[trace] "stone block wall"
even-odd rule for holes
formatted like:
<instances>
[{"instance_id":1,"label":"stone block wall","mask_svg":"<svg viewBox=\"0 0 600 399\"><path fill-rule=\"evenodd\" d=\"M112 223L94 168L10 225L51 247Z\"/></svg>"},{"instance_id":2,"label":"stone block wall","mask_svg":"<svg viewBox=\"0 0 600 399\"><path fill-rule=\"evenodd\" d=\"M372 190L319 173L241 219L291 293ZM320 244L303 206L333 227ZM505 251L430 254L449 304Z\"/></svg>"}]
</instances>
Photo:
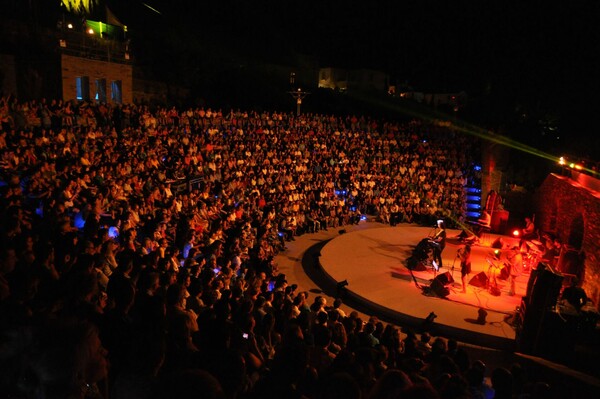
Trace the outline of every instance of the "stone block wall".
<instances>
[{"instance_id":1,"label":"stone block wall","mask_svg":"<svg viewBox=\"0 0 600 399\"><path fill-rule=\"evenodd\" d=\"M111 102L111 87L110 83L113 81L121 81L121 87L122 103L127 104L133 102L133 80L132 65L128 64L115 63L61 54L62 96L64 100L75 100L77 96L77 88L76 81L78 77L88 76L90 85L90 96L92 101L94 98L94 82L98 79L105 79L107 84L106 91L107 102Z\"/></svg>"},{"instance_id":2,"label":"stone block wall","mask_svg":"<svg viewBox=\"0 0 600 399\"><path fill-rule=\"evenodd\" d=\"M586 188L568 177L554 174L550 174L539 188L536 207L536 224L541 232L548 232L557 236L566 247L561 254L561 258L569 264L563 267L571 270L559 270L577 275L582 282L582 286L597 308L599 308L600 294L600 193L594 190Z\"/></svg>"}]
</instances>

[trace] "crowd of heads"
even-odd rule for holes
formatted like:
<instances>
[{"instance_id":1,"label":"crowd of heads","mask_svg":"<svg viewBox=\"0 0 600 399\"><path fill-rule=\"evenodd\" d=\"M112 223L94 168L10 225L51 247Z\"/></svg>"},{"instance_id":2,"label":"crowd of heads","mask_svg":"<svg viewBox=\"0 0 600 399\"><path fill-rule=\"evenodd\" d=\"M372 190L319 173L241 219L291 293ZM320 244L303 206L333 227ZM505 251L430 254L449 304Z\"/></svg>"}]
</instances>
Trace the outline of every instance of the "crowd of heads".
<instances>
[{"instance_id":1,"label":"crowd of heads","mask_svg":"<svg viewBox=\"0 0 600 399\"><path fill-rule=\"evenodd\" d=\"M291 113L228 111L194 108L189 109L43 100L23 102L6 96L0 100L1 243L0 248L0 321L2 338L0 390L16 398L89 397L132 398L191 397L200 390L205 397L234 398L304 397L308 398L479 397L492 391L483 382L486 370L453 341L414 332L342 310L342 302L302 291L278 271L276 257L295 236L360 222L366 214L382 222L430 224L441 217L451 226L462 222L465 209L464 187L480 178L476 169L477 142L439 124L420 121L393 122L353 116L295 115ZM498 377L497 394L517 379L507 370L509 376Z\"/></svg>"}]
</instances>

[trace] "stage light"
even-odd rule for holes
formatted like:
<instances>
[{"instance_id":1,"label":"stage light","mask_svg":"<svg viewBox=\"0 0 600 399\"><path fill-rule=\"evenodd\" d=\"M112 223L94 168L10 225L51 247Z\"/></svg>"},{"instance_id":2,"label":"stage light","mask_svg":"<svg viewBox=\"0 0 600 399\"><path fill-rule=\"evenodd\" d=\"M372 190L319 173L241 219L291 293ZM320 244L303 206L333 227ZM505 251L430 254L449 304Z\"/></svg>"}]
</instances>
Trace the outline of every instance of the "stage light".
<instances>
[{"instance_id":1,"label":"stage light","mask_svg":"<svg viewBox=\"0 0 600 399\"><path fill-rule=\"evenodd\" d=\"M83 216L82 212L78 212L74 217L74 227L75 227L80 230L81 230L84 228L86 221L84 217Z\"/></svg>"},{"instance_id":2,"label":"stage light","mask_svg":"<svg viewBox=\"0 0 600 399\"><path fill-rule=\"evenodd\" d=\"M482 308L481 307L478 311L477 325L478 324L485 325L486 323L486 318L488 313Z\"/></svg>"},{"instance_id":3,"label":"stage light","mask_svg":"<svg viewBox=\"0 0 600 399\"><path fill-rule=\"evenodd\" d=\"M519 237L520 235L520 230L514 230L513 233L512 233L514 237Z\"/></svg>"},{"instance_id":4,"label":"stage light","mask_svg":"<svg viewBox=\"0 0 600 399\"><path fill-rule=\"evenodd\" d=\"M346 280L345 280L338 282L336 285L336 297L340 298L344 292L345 287L349 286L348 285L348 281Z\"/></svg>"},{"instance_id":5,"label":"stage light","mask_svg":"<svg viewBox=\"0 0 600 399\"><path fill-rule=\"evenodd\" d=\"M434 321L437 317L437 316L432 310L432 313L431 311L427 317L426 316L425 322L429 323L433 323Z\"/></svg>"},{"instance_id":6,"label":"stage light","mask_svg":"<svg viewBox=\"0 0 600 399\"><path fill-rule=\"evenodd\" d=\"M428 316L424 319L421 326L421 330L422 332L426 332L430 330L437 316L433 311L431 311Z\"/></svg>"},{"instance_id":7,"label":"stage light","mask_svg":"<svg viewBox=\"0 0 600 399\"><path fill-rule=\"evenodd\" d=\"M113 239L115 239L119 237L119 231L117 227L115 226L111 226L108 230L108 236Z\"/></svg>"},{"instance_id":8,"label":"stage light","mask_svg":"<svg viewBox=\"0 0 600 399\"><path fill-rule=\"evenodd\" d=\"M94 34L94 30L91 28L90 27L87 31L88 34L92 35Z\"/></svg>"},{"instance_id":9,"label":"stage light","mask_svg":"<svg viewBox=\"0 0 600 399\"><path fill-rule=\"evenodd\" d=\"M566 161L564 157L560 157L559 160L559 165L563 165L563 167L566 163Z\"/></svg>"},{"instance_id":10,"label":"stage light","mask_svg":"<svg viewBox=\"0 0 600 399\"><path fill-rule=\"evenodd\" d=\"M73 29L73 24L72 23L68 23L67 26L68 29Z\"/></svg>"}]
</instances>

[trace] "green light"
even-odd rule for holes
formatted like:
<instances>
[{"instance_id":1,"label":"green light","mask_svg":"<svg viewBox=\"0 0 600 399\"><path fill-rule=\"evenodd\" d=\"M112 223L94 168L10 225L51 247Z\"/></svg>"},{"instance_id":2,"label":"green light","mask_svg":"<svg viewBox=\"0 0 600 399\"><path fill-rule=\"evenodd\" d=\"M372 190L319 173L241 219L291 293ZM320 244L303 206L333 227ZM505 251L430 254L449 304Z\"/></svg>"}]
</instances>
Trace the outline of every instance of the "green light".
<instances>
[{"instance_id":1,"label":"green light","mask_svg":"<svg viewBox=\"0 0 600 399\"><path fill-rule=\"evenodd\" d=\"M561 158L557 156L550 154L507 137L492 132L471 124L467 122L458 120L453 116L451 121L449 116L437 111L427 109L426 113L393 106L382 100L375 100L371 98L360 98L382 108L394 108L395 111L424 120L434 123L442 123L451 129L511 148L542 158L549 160L554 163L560 163ZM580 170L584 170L593 176L600 175L597 171L587 168L580 167Z\"/></svg>"}]
</instances>

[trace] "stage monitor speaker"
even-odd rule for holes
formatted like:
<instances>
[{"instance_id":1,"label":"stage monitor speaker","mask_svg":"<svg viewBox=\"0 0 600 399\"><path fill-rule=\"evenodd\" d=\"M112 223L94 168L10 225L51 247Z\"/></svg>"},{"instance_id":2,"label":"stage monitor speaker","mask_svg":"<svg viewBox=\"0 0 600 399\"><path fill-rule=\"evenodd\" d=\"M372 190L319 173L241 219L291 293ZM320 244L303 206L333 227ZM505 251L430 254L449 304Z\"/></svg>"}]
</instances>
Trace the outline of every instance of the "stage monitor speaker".
<instances>
[{"instance_id":1,"label":"stage monitor speaker","mask_svg":"<svg viewBox=\"0 0 600 399\"><path fill-rule=\"evenodd\" d=\"M436 277L431 283L430 287L429 287L432 293L439 297L444 297L448 296L450 292L448 288L443 284L441 280Z\"/></svg>"},{"instance_id":2,"label":"stage monitor speaker","mask_svg":"<svg viewBox=\"0 0 600 399\"><path fill-rule=\"evenodd\" d=\"M504 266L500 271L499 276L498 274L498 279L503 280L507 280L510 276L510 267L508 266Z\"/></svg>"},{"instance_id":3,"label":"stage monitor speaker","mask_svg":"<svg viewBox=\"0 0 600 399\"><path fill-rule=\"evenodd\" d=\"M454 283L454 280L450 272L444 272L446 273L438 274L435 278L435 280L437 280L444 286Z\"/></svg>"},{"instance_id":4,"label":"stage monitor speaker","mask_svg":"<svg viewBox=\"0 0 600 399\"><path fill-rule=\"evenodd\" d=\"M480 272L480 273L476 275L469 281L469 285L476 286L474 287L486 288L488 284L488 278L485 272Z\"/></svg>"},{"instance_id":5,"label":"stage monitor speaker","mask_svg":"<svg viewBox=\"0 0 600 399\"><path fill-rule=\"evenodd\" d=\"M530 284L528 284L528 290L531 289L528 297L529 301L529 309L533 309L546 310L555 305L558 299L562 285L563 275L554 272L551 267L543 263L539 263L536 272L534 281Z\"/></svg>"}]
</instances>

